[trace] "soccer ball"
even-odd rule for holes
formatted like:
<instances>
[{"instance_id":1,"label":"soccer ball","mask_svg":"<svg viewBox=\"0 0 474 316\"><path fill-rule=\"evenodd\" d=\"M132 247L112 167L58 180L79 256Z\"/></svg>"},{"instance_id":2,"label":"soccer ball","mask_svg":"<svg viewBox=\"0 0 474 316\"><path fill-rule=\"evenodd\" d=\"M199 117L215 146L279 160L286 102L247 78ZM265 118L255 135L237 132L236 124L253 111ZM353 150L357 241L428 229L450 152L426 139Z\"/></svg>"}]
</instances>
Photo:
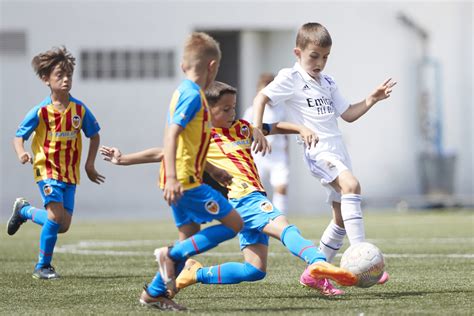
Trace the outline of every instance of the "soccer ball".
<instances>
[{"instance_id":1,"label":"soccer ball","mask_svg":"<svg viewBox=\"0 0 474 316\"><path fill-rule=\"evenodd\" d=\"M364 288L370 287L377 283L382 276L385 264L382 252L373 244L366 242L362 242L350 246L344 253L342 256L340 264L341 267L350 271L356 275L358 279L356 286Z\"/></svg>"}]
</instances>

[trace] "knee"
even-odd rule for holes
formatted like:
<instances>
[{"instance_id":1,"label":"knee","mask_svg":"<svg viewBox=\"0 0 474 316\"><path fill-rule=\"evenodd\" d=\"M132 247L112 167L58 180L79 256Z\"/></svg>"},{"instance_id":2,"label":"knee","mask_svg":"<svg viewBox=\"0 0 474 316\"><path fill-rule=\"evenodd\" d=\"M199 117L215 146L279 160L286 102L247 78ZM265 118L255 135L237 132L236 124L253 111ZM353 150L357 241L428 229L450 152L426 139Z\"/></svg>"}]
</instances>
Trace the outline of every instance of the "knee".
<instances>
[{"instance_id":1,"label":"knee","mask_svg":"<svg viewBox=\"0 0 474 316\"><path fill-rule=\"evenodd\" d=\"M69 229L70 225L61 224L60 228L58 232L58 233L63 234L61 233L66 233Z\"/></svg>"},{"instance_id":2,"label":"knee","mask_svg":"<svg viewBox=\"0 0 474 316\"><path fill-rule=\"evenodd\" d=\"M359 194L361 193L361 189L359 181L354 177L350 177L352 178L347 179L342 183L341 184L341 189L343 194Z\"/></svg>"},{"instance_id":3,"label":"knee","mask_svg":"<svg viewBox=\"0 0 474 316\"><path fill-rule=\"evenodd\" d=\"M247 272L246 274L247 276L247 281L256 281L261 280L266 277L266 272L258 269L252 265L248 263L245 263L245 268Z\"/></svg>"}]
</instances>

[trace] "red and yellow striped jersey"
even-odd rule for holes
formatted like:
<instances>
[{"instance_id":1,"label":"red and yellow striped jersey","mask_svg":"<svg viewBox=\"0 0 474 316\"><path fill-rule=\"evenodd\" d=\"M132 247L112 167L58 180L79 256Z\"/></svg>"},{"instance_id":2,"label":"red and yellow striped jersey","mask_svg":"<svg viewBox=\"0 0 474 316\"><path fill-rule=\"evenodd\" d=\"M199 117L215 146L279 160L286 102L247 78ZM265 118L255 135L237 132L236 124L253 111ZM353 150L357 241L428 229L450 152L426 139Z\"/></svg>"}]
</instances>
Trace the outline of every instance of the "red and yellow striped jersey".
<instances>
[{"instance_id":1,"label":"red and yellow striped jersey","mask_svg":"<svg viewBox=\"0 0 474 316\"><path fill-rule=\"evenodd\" d=\"M255 191L265 192L262 184L251 152L252 136L253 132L252 127L247 121L239 119L235 121L230 128L213 128L211 132L211 141L207 157L207 161L215 166L225 170L234 177L229 188L228 198L240 198L249 194Z\"/></svg>"},{"instance_id":2,"label":"red and yellow striped jersey","mask_svg":"<svg viewBox=\"0 0 474 316\"><path fill-rule=\"evenodd\" d=\"M34 175L36 182L47 179L55 179L66 183L79 184L80 180L80 174L79 170L82 150L81 128L87 137L91 137L95 135L99 132L100 128L94 116L82 102L74 98L70 97L69 104L66 109L62 112L57 111L54 107L50 97L48 97L28 113L20 125L15 135L27 140L34 131L34 134L31 146L34 157L33 163Z\"/></svg>"},{"instance_id":3,"label":"red and yellow striped jersey","mask_svg":"<svg viewBox=\"0 0 474 316\"><path fill-rule=\"evenodd\" d=\"M204 93L197 84L190 80L184 80L173 94L169 109L167 125L176 124L181 126L185 129L180 133L178 139L176 157L176 175L178 180L182 185L184 190L192 189L202 184L203 175L209 143L210 133L210 115L206 98ZM166 161L163 160L160 171L160 187L164 188L166 182L165 167Z\"/></svg>"}]
</instances>

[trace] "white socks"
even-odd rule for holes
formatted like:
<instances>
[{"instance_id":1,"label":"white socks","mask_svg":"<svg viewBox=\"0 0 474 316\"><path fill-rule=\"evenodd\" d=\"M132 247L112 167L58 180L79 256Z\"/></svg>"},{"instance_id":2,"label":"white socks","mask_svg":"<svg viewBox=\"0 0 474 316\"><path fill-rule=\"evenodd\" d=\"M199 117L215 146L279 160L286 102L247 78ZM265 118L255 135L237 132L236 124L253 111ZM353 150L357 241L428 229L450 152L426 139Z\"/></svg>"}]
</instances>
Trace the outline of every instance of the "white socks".
<instances>
[{"instance_id":1,"label":"white socks","mask_svg":"<svg viewBox=\"0 0 474 316\"><path fill-rule=\"evenodd\" d=\"M343 194L341 200L341 210L342 216L344 223L345 228L349 241L351 245L361 242L365 241L365 232L363 219L361 207L361 194Z\"/></svg>"},{"instance_id":2,"label":"white socks","mask_svg":"<svg viewBox=\"0 0 474 316\"><path fill-rule=\"evenodd\" d=\"M286 213L287 209L288 198L287 195L279 194L281 193L274 192L273 195L272 204L278 209L284 213Z\"/></svg>"},{"instance_id":3,"label":"white socks","mask_svg":"<svg viewBox=\"0 0 474 316\"><path fill-rule=\"evenodd\" d=\"M346 234L346 230L338 226L338 225L331 221L325 230L321 238L319 247L321 252L326 256L327 262L332 262L336 254L343 244L343 240Z\"/></svg>"}]
</instances>

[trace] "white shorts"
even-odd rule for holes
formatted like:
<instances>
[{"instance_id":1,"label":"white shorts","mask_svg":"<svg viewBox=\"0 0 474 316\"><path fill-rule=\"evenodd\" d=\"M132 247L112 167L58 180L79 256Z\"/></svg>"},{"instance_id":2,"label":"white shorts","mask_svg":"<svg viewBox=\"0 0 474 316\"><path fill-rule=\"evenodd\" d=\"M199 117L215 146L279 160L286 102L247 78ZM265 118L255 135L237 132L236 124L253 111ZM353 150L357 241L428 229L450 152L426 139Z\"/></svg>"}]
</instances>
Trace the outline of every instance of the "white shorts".
<instances>
[{"instance_id":1,"label":"white shorts","mask_svg":"<svg viewBox=\"0 0 474 316\"><path fill-rule=\"evenodd\" d=\"M271 154L264 157L259 156L255 155L254 158L256 164L262 181L265 179L269 179L269 181L272 187L280 186L288 184L289 175L288 160L286 154L282 153L272 152Z\"/></svg>"},{"instance_id":2,"label":"white shorts","mask_svg":"<svg viewBox=\"0 0 474 316\"><path fill-rule=\"evenodd\" d=\"M341 137L335 137L319 141L315 148L305 149L304 154L304 158L310 170L312 175L319 179L321 183L327 191L327 202L329 203L341 201L341 194L335 190L330 184L332 182L345 170L352 170L351 162L347 150Z\"/></svg>"}]
</instances>

